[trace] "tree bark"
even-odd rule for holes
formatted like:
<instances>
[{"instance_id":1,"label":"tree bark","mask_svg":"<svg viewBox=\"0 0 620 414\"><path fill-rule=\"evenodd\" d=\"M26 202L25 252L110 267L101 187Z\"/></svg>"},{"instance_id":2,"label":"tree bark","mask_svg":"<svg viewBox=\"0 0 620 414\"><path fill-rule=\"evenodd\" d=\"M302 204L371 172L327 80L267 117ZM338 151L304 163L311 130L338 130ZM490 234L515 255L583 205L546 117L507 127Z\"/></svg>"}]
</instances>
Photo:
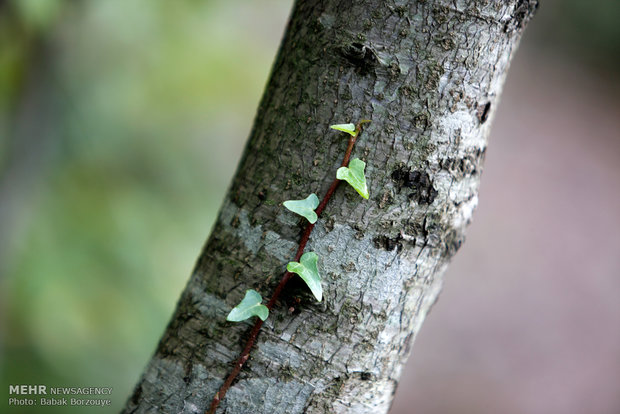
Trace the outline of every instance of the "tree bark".
<instances>
[{"instance_id":1,"label":"tree bark","mask_svg":"<svg viewBox=\"0 0 620 414\"><path fill-rule=\"evenodd\" d=\"M510 59L525 26L538 4L534 0L484 1L433 1L311 0L296 3L240 165L211 234L170 323L123 412L204 413L244 345L251 323L226 323L226 315L252 287L268 299L292 259L303 227L303 222L280 206L284 200L304 198L313 191L321 197L332 181L348 143L343 134L328 130L330 124L372 119L356 143L353 156L364 160L371 197L365 202L349 187L341 184L317 224L306 250L318 253L325 299L318 304L303 283L290 283L262 329L248 362L217 410L222 413L387 413L402 369L425 316L440 293L443 271L460 245L478 199L477 193L490 123Z\"/></svg>"}]
</instances>

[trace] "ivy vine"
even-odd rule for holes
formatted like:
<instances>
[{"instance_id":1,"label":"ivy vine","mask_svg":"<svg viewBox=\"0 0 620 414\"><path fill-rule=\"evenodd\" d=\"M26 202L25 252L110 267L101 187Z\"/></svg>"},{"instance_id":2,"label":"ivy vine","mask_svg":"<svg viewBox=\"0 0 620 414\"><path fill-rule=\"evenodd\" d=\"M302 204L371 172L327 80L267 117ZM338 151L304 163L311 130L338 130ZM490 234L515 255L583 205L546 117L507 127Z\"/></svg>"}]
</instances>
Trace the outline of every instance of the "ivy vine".
<instances>
[{"instance_id":1,"label":"ivy vine","mask_svg":"<svg viewBox=\"0 0 620 414\"><path fill-rule=\"evenodd\" d=\"M331 125L331 129L344 132L350 135L346 152L341 166L336 172L336 177L320 203L316 194L312 193L304 199L283 201L282 205L291 212L305 218L309 223L302 235L295 258L287 264L285 273L266 305L264 305L262 296L253 289L248 289L242 301L230 311L227 317L227 321L240 322L253 317L258 317L245 346L232 371L214 397L206 414L215 414L216 409L234 380L249 357L250 352L264 321L268 318L270 312L284 287L293 275L298 275L306 284L319 303L323 297L322 281L318 267L319 256L314 252L304 252L307 243L313 228L332 195L341 181L345 181L366 200L370 197L365 175L365 163L357 158L349 161L354 144L362 129L362 125L371 121L363 120L356 125L351 123Z\"/></svg>"}]
</instances>

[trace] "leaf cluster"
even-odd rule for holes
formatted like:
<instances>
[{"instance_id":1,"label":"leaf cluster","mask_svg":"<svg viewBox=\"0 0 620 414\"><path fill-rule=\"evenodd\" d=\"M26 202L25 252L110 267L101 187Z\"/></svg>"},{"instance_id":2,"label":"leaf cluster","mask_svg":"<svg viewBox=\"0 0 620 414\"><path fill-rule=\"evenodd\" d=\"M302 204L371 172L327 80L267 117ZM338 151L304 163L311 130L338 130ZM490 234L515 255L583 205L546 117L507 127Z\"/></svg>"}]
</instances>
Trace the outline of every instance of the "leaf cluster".
<instances>
[{"instance_id":1,"label":"leaf cluster","mask_svg":"<svg viewBox=\"0 0 620 414\"><path fill-rule=\"evenodd\" d=\"M300 257L299 262L292 261L287 264L287 271L298 275L307 285L317 301L322 302L323 293L318 266L318 255L314 252L306 252ZM248 289L244 298L236 307L232 309L227 318L228 321L237 322L242 321L257 315L262 321L266 320L269 314L269 309L263 304L261 295L254 290ZM340 167L336 173L336 179L345 181L365 199L370 198L365 175L365 163L356 157L346 166ZM283 201L283 206L290 211L306 219L309 223L314 224L319 219L316 210L319 205L319 198L313 193L304 199ZM355 138L359 133L359 126L352 124L337 124L329 126L330 128L347 133ZM370 121L362 120L360 124Z\"/></svg>"}]
</instances>

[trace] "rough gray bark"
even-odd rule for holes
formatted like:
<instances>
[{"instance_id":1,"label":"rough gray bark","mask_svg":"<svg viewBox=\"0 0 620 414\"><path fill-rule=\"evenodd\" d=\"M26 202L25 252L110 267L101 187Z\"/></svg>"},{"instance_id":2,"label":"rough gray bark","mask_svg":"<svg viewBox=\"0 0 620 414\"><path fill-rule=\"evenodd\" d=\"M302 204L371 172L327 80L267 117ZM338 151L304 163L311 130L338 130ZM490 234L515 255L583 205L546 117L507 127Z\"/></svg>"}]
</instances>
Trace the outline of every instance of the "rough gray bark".
<instances>
[{"instance_id":1,"label":"rough gray bark","mask_svg":"<svg viewBox=\"0 0 620 414\"><path fill-rule=\"evenodd\" d=\"M297 1L241 163L218 219L170 323L124 412L203 413L241 350L251 323L232 324L225 321L228 311L240 301L246 289L254 288L268 298L293 256L303 223L279 205L283 200L304 198L312 191L322 196L331 182L348 143L344 135L327 130L330 124L370 119L352 154L366 161L371 198L365 202L350 188L341 184L316 227L306 250L319 253L325 300L318 304L302 284L289 284L279 306L267 319L248 363L218 409L223 413L382 413L388 410L401 370L427 312L439 294L444 269L461 244L477 200L477 192L489 125L509 62L524 27L536 7L536 1L352 1Z\"/></svg>"}]
</instances>

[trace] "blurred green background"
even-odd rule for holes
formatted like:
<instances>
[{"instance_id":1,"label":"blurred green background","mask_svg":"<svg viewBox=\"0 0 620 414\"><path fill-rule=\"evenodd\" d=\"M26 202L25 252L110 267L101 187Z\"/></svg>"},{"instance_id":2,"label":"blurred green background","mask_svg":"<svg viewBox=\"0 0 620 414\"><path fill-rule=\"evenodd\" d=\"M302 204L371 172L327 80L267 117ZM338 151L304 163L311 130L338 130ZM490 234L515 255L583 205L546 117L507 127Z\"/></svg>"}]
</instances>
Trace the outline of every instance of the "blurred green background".
<instances>
[{"instance_id":1,"label":"blurred green background","mask_svg":"<svg viewBox=\"0 0 620 414\"><path fill-rule=\"evenodd\" d=\"M113 386L111 409L19 408L14 412L115 412L120 409L157 343L210 229L245 142L291 6L291 0L122 1L0 0L0 263L1 407L6 405L8 384L45 384L49 386ZM530 57L552 54L565 63L577 61L587 71L615 79L620 58L620 4L616 2L544 1L523 45Z\"/></svg>"},{"instance_id":2,"label":"blurred green background","mask_svg":"<svg viewBox=\"0 0 620 414\"><path fill-rule=\"evenodd\" d=\"M0 247L2 342L2 394L6 396L7 384L35 383L71 386L114 386L112 413L119 410L158 341L211 227L243 147L291 6L290 1L190 1L116 0L94 1L20 0L0 3ZM45 412L64 412L68 409L44 408Z\"/></svg>"}]
</instances>

